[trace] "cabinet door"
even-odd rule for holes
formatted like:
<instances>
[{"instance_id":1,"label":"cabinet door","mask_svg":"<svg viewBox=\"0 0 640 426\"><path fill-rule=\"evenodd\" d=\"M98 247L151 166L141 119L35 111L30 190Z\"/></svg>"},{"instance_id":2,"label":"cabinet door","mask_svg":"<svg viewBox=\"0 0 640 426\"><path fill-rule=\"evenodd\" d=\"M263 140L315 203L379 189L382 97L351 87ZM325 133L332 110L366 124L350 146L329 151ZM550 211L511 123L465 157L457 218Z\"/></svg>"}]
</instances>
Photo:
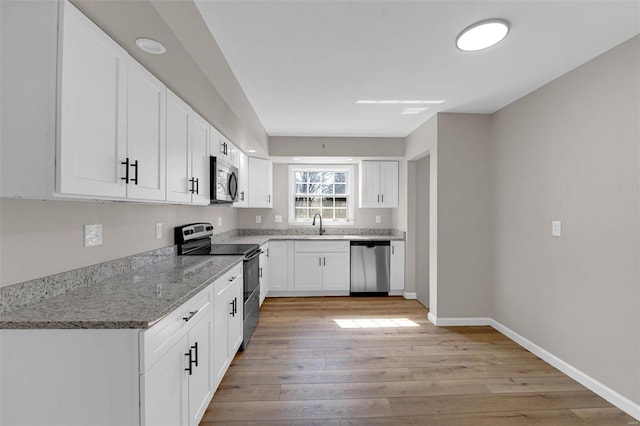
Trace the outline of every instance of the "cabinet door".
<instances>
[{"instance_id":1,"label":"cabinet door","mask_svg":"<svg viewBox=\"0 0 640 426\"><path fill-rule=\"evenodd\" d=\"M323 253L323 263L322 274L323 278L322 285L322 290L334 290L349 291L350 287L350 254L348 253Z\"/></svg>"},{"instance_id":2,"label":"cabinet door","mask_svg":"<svg viewBox=\"0 0 640 426\"><path fill-rule=\"evenodd\" d=\"M190 179L196 179L191 183L192 197L193 204L206 205L210 205L209 180L209 135L209 124L200 116L193 112L191 122L191 155L192 175Z\"/></svg>"},{"instance_id":3,"label":"cabinet door","mask_svg":"<svg viewBox=\"0 0 640 426\"><path fill-rule=\"evenodd\" d=\"M191 203L191 196L189 179L191 178L191 150L189 130L190 126L190 122L191 108L179 98L171 92L167 91L166 122L167 156L166 183L166 200L169 201L183 203Z\"/></svg>"},{"instance_id":4,"label":"cabinet door","mask_svg":"<svg viewBox=\"0 0 640 426\"><path fill-rule=\"evenodd\" d=\"M288 244L293 244L286 241L269 241L269 255L268 260L269 278L267 292L274 291L282 291L291 290L288 272L290 268L288 250L289 252Z\"/></svg>"},{"instance_id":5,"label":"cabinet door","mask_svg":"<svg viewBox=\"0 0 640 426\"><path fill-rule=\"evenodd\" d=\"M230 349L229 356L230 360L232 360L242 343L243 339L243 306L244 308L243 299L243 277L239 275L229 287L231 292L230 294L229 303L233 302L235 305L235 312L231 316L229 320L229 337L230 341L229 348Z\"/></svg>"},{"instance_id":6,"label":"cabinet door","mask_svg":"<svg viewBox=\"0 0 640 426\"><path fill-rule=\"evenodd\" d=\"M268 289L268 244L264 244L261 248L262 252L259 258L260 271L259 275L260 283L260 299L259 303L261 307L263 302L267 295Z\"/></svg>"},{"instance_id":7,"label":"cabinet door","mask_svg":"<svg viewBox=\"0 0 640 426\"><path fill-rule=\"evenodd\" d=\"M380 175L380 207L388 207L393 208L398 207L398 161L389 161L387 162L380 162L380 169L379 167Z\"/></svg>"},{"instance_id":8,"label":"cabinet door","mask_svg":"<svg viewBox=\"0 0 640 426\"><path fill-rule=\"evenodd\" d=\"M229 326L232 309L230 304L231 294L230 286L226 286L220 293L216 294L215 299L214 342L214 358L215 388L219 385L226 371L230 364L229 349Z\"/></svg>"},{"instance_id":9,"label":"cabinet door","mask_svg":"<svg viewBox=\"0 0 640 426\"><path fill-rule=\"evenodd\" d=\"M294 286L295 290L300 290L304 291L309 290L322 290L322 273L323 253L303 253L295 253L295 273Z\"/></svg>"},{"instance_id":10,"label":"cabinet door","mask_svg":"<svg viewBox=\"0 0 640 426\"><path fill-rule=\"evenodd\" d=\"M359 189L360 187L359 196L360 196L359 205L361 208L372 207L378 207L380 199L379 182L379 166L378 162L372 161L364 161L360 163Z\"/></svg>"},{"instance_id":11,"label":"cabinet door","mask_svg":"<svg viewBox=\"0 0 640 426\"><path fill-rule=\"evenodd\" d=\"M214 379L212 357L213 314L209 308L196 325L189 331L189 349L191 352L192 360L198 362L192 362L192 374L188 376L189 380L188 386L189 392L189 425L194 426L198 425L213 395L214 389Z\"/></svg>"},{"instance_id":12,"label":"cabinet door","mask_svg":"<svg viewBox=\"0 0 640 426\"><path fill-rule=\"evenodd\" d=\"M233 144L233 143L229 142L229 146L228 150L229 154L229 158L231 163L234 167L239 168L240 154L241 153L240 149Z\"/></svg>"},{"instance_id":13,"label":"cabinet door","mask_svg":"<svg viewBox=\"0 0 640 426\"><path fill-rule=\"evenodd\" d=\"M248 156L241 151L238 151L238 194L237 201L232 205L235 207L248 207Z\"/></svg>"},{"instance_id":14,"label":"cabinet door","mask_svg":"<svg viewBox=\"0 0 640 426\"><path fill-rule=\"evenodd\" d=\"M261 158L249 157L249 203L249 207L258 208L272 208L272 162Z\"/></svg>"},{"instance_id":15,"label":"cabinet door","mask_svg":"<svg viewBox=\"0 0 640 426\"><path fill-rule=\"evenodd\" d=\"M141 401L142 399L141 416L143 426L182 425L186 426L189 424L188 405L189 394L188 385L187 358L184 353L188 353L188 340L186 334L145 374L140 376Z\"/></svg>"},{"instance_id":16,"label":"cabinet door","mask_svg":"<svg viewBox=\"0 0 640 426\"><path fill-rule=\"evenodd\" d=\"M127 184L127 197L136 199L153 200L165 200L166 148L165 125L166 119L166 88L160 81L132 59L128 63L127 118L127 156L130 162L130 177L136 180Z\"/></svg>"},{"instance_id":17,"label":"cabinet door","mask_svg":"<svg viewBox=\"0 0 640 426\"><path fill-rule=\"evenodd\" d=\"M404 291L405 287L405 245L404 241L391 241L390 270L390 291Z\"/></svg>"},{"instance_id":18,"label":"cabinet door","mask_svg":"<svg viewBox=\"0 0 640 426\"><path fill-rule=\"evenodd\" d=\"M64 8L64 23L62 39L62 54L59 115L58 176L57 189L60 193L117 198L126 197L126 183L120 179L126 175L122 163L126 157L126 112L127 68L128 54L76 9L68 4Z\"/></svg>"}]
</instances>

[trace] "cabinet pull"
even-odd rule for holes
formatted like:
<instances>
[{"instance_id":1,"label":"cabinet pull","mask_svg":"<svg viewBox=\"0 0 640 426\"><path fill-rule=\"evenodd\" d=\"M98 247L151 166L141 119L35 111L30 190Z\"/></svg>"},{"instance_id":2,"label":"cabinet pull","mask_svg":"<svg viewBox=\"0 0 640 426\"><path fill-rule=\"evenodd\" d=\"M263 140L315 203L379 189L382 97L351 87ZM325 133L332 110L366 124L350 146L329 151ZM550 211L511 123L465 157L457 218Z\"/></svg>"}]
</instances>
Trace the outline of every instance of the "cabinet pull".
<instances>
[{"instance_id":1,"label":"cabinet pull","mask_svg":"<svg viewBox=\"0 0 640 426\"><path fill-rule=\"evenodd\" d=\"M189 179L189 183L191 184L191 188L189 190L190 193L195 193L195 178L191 177L193 178Z\"/></svg>"},{"instance_id":2,"label":"cabinet pull","mask_svg":"<svg viewBox=\"0 0 640 426\"><path fill-rule=\"evenodd\" d=\"M127 185L129 182L129 158L127 157L125 161L120 163L123 165L125 165L125 177L122 177L121 180L124 180Z\"/></svg>"},{"instance_id":3,"label":"cabinet pull","mask_svg":"<svg viewBox=\"0 0 640 426\"><path fill-rule=\"evenodd\" d=\"M234 300L234 314L237 314L237 297L235 297Z\"/></svg>"},{"instance_id":4,"label":"cabinet pull","mask_svg":"<svg viewBox=\"0 0 640 426\"><path fill-rule=\"evenodd\" d=\"M391 253L392 255L395 254L395 246L391 245Z\"/></svg>"},{"instance_id":5,"label":"cabinet pull","mask_svg":"<svg viewBox=\"0 0 640 426\"><path fill-rule=\"evenodd\" d=\"M186 369L185 367L185 371L188 371L189 375L191 375L193 374L192 367L192 357L191 348L188 353L185 353L185 357L186 355L189 359L188 360L188 365Z\"/></svg>"},{"instance_id":6,"label":"cabinet pull","mask_svg":"<svg viewBox=\"0 0 640 426\"><path fill-rule=\"evenodd\" d=\"M234 281L236 277L234 276L231 277L227 280L230 282Z\"/></svg>"},{"instance_id":7,"label":"cabinet pull","mask_svg":"<svg viewBox=\"0 0 640 426\"><path fill-rule=\"evenodd\" d=\"M377 202L380 203L380 196L378 193L377 198Z\"/></svg>"},{"instance_id":8,"label":"cabinet pull","mask_svg":"<svg viewBox=\"0 0 640 426\"><path fill-rule=\"evenodd\" d=\"M319 257L319 265L321 268L322 264L322 259L323 258Z\"/></svg>"},{"instance_id":9,"label":"cabinet pull","mask_svg":"<svg viewBox=\"0 0 640 426\"><path fill-rule=\"evenodd\" d=\"M191 345L191 349L194 349L195 353L195 357L194 358L191 362L193 362L197 368L198 366L198 344L196 341L192 347ZM191 353L191 350L190 351Z\"/></svg>"},{"instance_id":10,"label":"cabinet pull","mask_svg":"<svg viewBox=\"0 0 640 426\"><path fill-rule=\"evenodd\" d=\"M323 266L326 266L326 257L323 257Z\"/></svg>"},{"instance_id":11,"label":"cabinet pull","mask_svg":"<svg viewBox=\"0 0 640 426\"><path fill-rule=\"evenodd\" d=\"M240 201L244 201L245 197L244 195L244 191L241 191L240 194Z\"/></svg>"},{"instance_id":12,"label":"cabinet pull","mask_svg":"<svg viewBox=\"0 0 640 426\"><path fill-rule=\"evenodd\" d=\"M384 203L384 194L382 194L381 197L381 202Z\"/></svg>"},{"instance_id":13,"label":"cabinet pull","mask_svg":"<svg viewBox=\"0 0 640 426\"><path fill-rule=\"evenodd\" d=\"M262 278L263 276L262 267L259 267L259 278Z\"/></svg>"},{"instance_id":14,"label":"cabinet pull","mask_svg":"<svg viewBox=\"0 0 640 426\"><path fill-rule=\"evenodd\" d=\"M266 252L266 256L268 259L269 255L269 248L267 248Z\"/></svg>"},{"instance_id":15,"label":"cabinet pull","mask_svg":"<svg viewBox=\"0 0 640 426\"><path fill-rule=\"evenodd\" d=\"M139 169L138 164L138 160L137 160L130 166L135 168L134 176L136 177L130 179L130 181L136 184L137 186L138 182L138 171Z\"/></svg>"},{"instance_id":16,"label":"cabinet pull","mask_svg":"<svg viewBox=\"0 0 640 426\"><path fill-rule=\"evenodd\" d=\"M271 196L269 193L268 197L268 201L270 204L271 200Z\"/></svg>"},{"instance_id":17,"label":"cabinet pull","mask_svg":"<svg viewBox=\"0 0 640 426\"><path fill-rule=\"evenodd\" d=\"M234 318L235 316L235 308L234 310L235 304L233 299L230 303L231 307L231 309L230 316L231 314Z\"/></svg>"},{"instance_id":18,"label":"cabinet pull","mask_svg":"<svg viewBox=\"0 0 640 426\"><path fill-rule=\"evenodd\" d=\"M190 311L188 316L184 317L183 318L184 321L187 322L193 318L198 312L200 310L196 310L194 311Z\"/></svg>"},{"instance_id":19,"label":"cabinet pull","mask_svg":"<svg viewBox=\"0 0 640 426\"><path fill-rule=\"evenodd\" d=\"M195 181L196 188L195 191L196 194L199 194L199 178L196 178Z\"/></svg>"}]
</instances>

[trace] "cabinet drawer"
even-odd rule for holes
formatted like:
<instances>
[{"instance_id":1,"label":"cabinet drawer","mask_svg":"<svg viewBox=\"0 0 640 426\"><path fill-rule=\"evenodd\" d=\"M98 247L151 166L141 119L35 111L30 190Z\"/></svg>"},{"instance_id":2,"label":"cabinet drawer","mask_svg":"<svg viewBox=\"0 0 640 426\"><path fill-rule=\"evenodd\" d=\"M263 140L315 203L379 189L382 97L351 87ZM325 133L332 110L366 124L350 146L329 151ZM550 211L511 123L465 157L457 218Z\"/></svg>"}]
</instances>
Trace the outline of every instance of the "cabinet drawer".
<instances>
[{"instance_id":1,"label":"cabinet drawer","mask_svg":"<svg viewBox=\"0 0 640 426\"><path fill-rule=\"evenodd\" d=\"M140 372L148 371L191 327L204 315L211 315L211 310L213 306L213 284L205 289L166 316L156 324L149 329L140 334L140 345L141 349L140 366Z\"/></svg>"},{"instance_id":2,"label":"cabinet drawer","mask_svg":"<svg viewBox=\"0 0 640 426\"><path fill-rule=\"evenodd\" d=\"M243 264L239 263L214 282L214 290L216 296L223 292L225 288L237 280L243 280Z\"/></svg>"},{"instance_id":3,"label":"cabinet drawer","mask_svg":"<svg viewBox=\"0 0 640 426\"><path fill-rule=\"evenodd\" d=\"M350 248L349 241L295 241L295 252L349 252Z\"/></svg>"}]
</instances>

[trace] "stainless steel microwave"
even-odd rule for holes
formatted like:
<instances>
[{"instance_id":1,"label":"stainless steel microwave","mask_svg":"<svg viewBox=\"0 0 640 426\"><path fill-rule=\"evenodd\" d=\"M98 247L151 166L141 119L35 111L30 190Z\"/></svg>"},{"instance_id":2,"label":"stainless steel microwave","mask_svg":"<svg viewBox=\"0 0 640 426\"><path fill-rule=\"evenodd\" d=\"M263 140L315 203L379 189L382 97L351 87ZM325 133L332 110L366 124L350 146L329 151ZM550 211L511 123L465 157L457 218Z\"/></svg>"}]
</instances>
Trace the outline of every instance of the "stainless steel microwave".
<instances>
[{"instance_id":1,"label":"stainless steel microwave","mask_svg":"<svg viewBox=\"0 0 640 426\"><path fill-rule=\"evenodd\" d=\"M237 168L227 164L219 162L215 156L210 156L210 200L211 204L227 204L235 202L237 200L238 190L238 172Z\"/></svg>"}]
</instances>

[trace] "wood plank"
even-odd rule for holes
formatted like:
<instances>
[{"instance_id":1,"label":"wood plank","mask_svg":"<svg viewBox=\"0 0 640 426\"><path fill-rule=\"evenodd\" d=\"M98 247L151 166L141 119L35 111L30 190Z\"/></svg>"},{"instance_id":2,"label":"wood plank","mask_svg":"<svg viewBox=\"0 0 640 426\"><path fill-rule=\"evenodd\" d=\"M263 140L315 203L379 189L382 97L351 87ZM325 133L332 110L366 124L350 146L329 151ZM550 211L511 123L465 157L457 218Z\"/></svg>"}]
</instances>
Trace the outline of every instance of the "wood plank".
<instances>
[{"instance_id":1,"label":"wood plank","mask_svg":"<svg viewBox=\"0 0 640 426\"><path fill-rule=\"evenodd\" d=\"M266 299L261 311L261 318L252 340L246 351L237 355L210 404L201 425L368 425L495 426L543 425L562 426L593 425L608 426L634 424L635 420L490 327L436 327L426 319L427 312L419 303L401 298L315 297ZM416 323L416 327L340 328L335 319L367 319L407 318ZM394 325L384 320L377 325Z\"/></svg>"}]
</instances>

